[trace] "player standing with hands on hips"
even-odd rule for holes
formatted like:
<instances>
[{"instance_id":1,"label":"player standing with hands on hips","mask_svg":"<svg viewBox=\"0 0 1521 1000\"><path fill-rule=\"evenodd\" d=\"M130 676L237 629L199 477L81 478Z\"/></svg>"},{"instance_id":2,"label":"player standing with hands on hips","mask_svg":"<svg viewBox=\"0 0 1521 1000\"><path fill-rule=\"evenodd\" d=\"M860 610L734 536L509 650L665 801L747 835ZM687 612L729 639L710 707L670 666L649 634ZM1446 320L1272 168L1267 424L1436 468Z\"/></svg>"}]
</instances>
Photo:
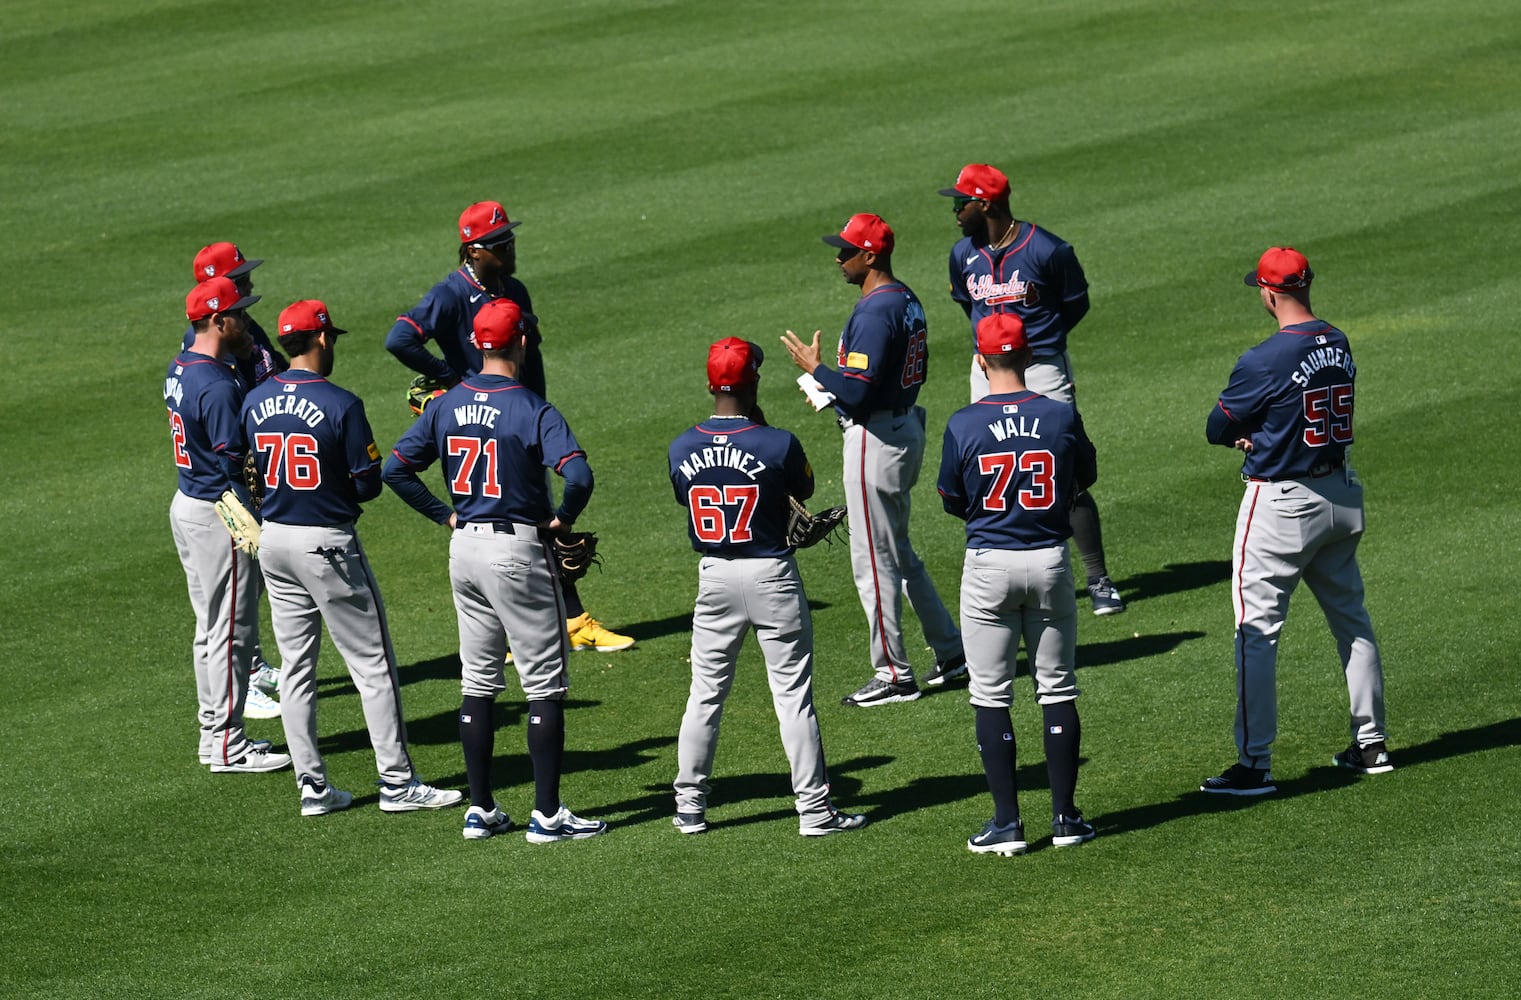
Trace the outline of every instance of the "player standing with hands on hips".
<instances>
[{"instance_id":1,"label":"player standing with hands on hips","mask_svg":"<svg viewBox=\"0 0 1521 1000\"><path fill-rule=\"evenodd\" d=\"M1312 314L1310 302L1311 269L1306 257L1291 247L1267 250L1244 282L1258 289L1262 304L1279 326L1276 333L1241 356L1206 424L1208 441L1245 452L1241 476L1246 482L1232 550L1237 697L1235 728L1238 762L1200 786L1204 792L1245 796L1275 792L1270 760L1277 727L1276 672L1278 641L1292 594L1302 578L1319 603L1337 643L1349 695L1351 744L1333 757L1333 764L1367 775L1394 769L1387 748L1381 658L1364 600L1364 586L1355 553L1364 530L1363 487L1346 460L1353 437L1355 367L1346 334Z\"/></svg>"},{"instance_id":2,"label":"player standing with hands on hips","mask_svg":"<svg viewBox=\"0 0 1521 1000\"><path fill-rule=\"evenodd\" d=\"M807 344L789 329L781 340L796 365L830 393L844 437L844 480L854 581L870 626L870 653L874 675L862 688L841 700L843 704L864 707L916 700L921 694L903 643L901 613L905 593L922 626L937 663L925 682L936 686L966 671L960 634L909 539L910 491L919 478L925 446L925 411L915 403L927 371L926 315L916 295L891 272L894 232L879 216L864 213L853 215L841 232L823 237L824 242L839 249L835 259L846 282L861 288L861 295L838 341L838 372L822 364L818 330Z\"/></svg>"},{"instance_id":3,"label":"player standing with hands on hips","mask_svg":"<svg viewBox=\"0 0 1521 1000\"><path fill-rule=\"evenodd\" d=\"M459 267L435 286L411 310L399 317L386 338L386 349L409 368L421 374L409 396L414 412L422 412L429 400L468 375L481 371L481 354L472 341L472 322L486 303L506 299L519 305L529 340L516 378L536 396L547 398L545 371L540 346L542 339L529 292L516 276L516 228L522 223L510 219L501 203L486 200L469 206L459 217ZM566 625L573 649L612 653L633 647L635 639L609 631L583 607L576 582L562 579L567 615ZM439 359L425 345L429 339L436 341L444 357Z\"/></svg>"},{"instance_id":4,"label":"player standing with hands on hips","mask_svg":"<svg viewBox=\"0 0 1521 1000\"><path fill-rule=\"evenodd\" d=\"M1031 355L1021 319L1011 313L992 313L977 323L977 363L986 375L991 393L952 415L945 430L938 484L945 511L966 521L967 546L961 585L961 613L977 742L995 809L993 819L967 843L973 853L1020 854L1028 848L1017 799L1016 747L1010 711L1019 645L1023 637L1042 713L1045 752L1052 796L1054 847L1076 846L1096 835L1073 802L1080 757L1080 727L1075 676L1076 606L1067 540L1071 535L1068 511L1077 492L1093 484L1097 475L1095 455L1075 406L1031 391L1023 381Z\"/></svg>"},{"instance_id":5,"label":"player standing with hands on hips","mask_svg":"<svg viewBox=\"0 0 1521 1000\"><path fill-rule=\"evenodd\" d=\"M252 349L245 309L260 297L240 295L232 279L218 276L196 285L186 298L186 313L194 334L193 344L170 361L163 387L169 419L178 486L170 507L170 522L196 620L192 651L198 703L199 759L215 772L268 772L290 766L289 756L272 752L268 741L250 741L244 731L244 709L249 687L249 665L257 635L258 571L251 556L235 544L215 506L227 490L240 491L245 444L239 416L244 390L235 371L221 360L228 355L246 357Z\"/></svg>"},{"instance_id":6,"label":"player standing with hands on hips","mask_svg":"<svg viewBox=\"0 0 1521 1000\"><path fill-rule=\"evenodd\" d=\"M676 500L689 511L688 529L694 549L702 555L691 643L692 683L679 737L675 827L684 834L706 831L706 804L724 704L734 682L738 653L752 627L763 653L784 749L789 760L802 836L823 836L864 826L865 816L840 814L831 804L812 686L813 632L806 597L788 537L789 494L802 502L813 494L815 477L799 440L789 432L764 425L756 401L762 352L756 344L730 337L712 344L707 361L708 388L715 401L713 416L681 434L669 448L669 467Z\"/></svg>"},{"instance_id":7,"label":"player standing with hands on hips","mask_svg":"<svg viewBox=\"0 0 1521 1000\"><path fill-rule=\"evenodd\" d=\"M338 337L346 332L334 325L324 302L302 299L279 313L276 336L293 361L289 370L262 383L247 396L241 415L264 491L260 559L270 599L272 624L283 664L283 723L294 763L302 816L321 815L348 808L353 795L331 785L317 739L317 665L324 621L359 693L380 777L380 809L388 813L457 806L461 792L433 788L417 779L407 747L397 666L380 592L355 528L363 504L381 493L380 456L360 399L327 380L333 370Z\"/></svg>"},{"instance_id":8,"label":"player standing with hands on hips","mask_svg":"<svg viewBox=\"0 0 1521 1000\"><path fill-rule=\"evenodd\" d=\"M480 309L473 321L473 342L483 357L481 369L432 402L396 445L382 472L383 478L414 510L451 529L450 576L458 620L462 674L461 736L471 803L462 833L468 839L484 839L507 831L511 821L494 800L491 772L494 749L493 700L505 689L504 662L508 634L514 646L514 662L527 703L527 744L535 781L535 805L525 837L534 844L591 837L605 832L607 823L577 818L559 799L564 740L563 700L570 684L566 663L570 642L564 626L564 602L547 533L566 531L590 499L595 481L584 453L560 413L516 378L531 332L517 303L499 298ZM440 459L454 510L435 497L417 475ZM561 507L551 512L546 467L565 478Z\"/></svg>"},{"instance_id":9,"label":"player standing with hands on hips","mask_svg":"<svg viewBox=\"0 0 1521 1000\"><path fill-rule=\"evenodd\" d=\"M949 256L950 294L970 318L975 342L979 321L994 313L1012 312L1020 317L1033 356L1023 379L1029 389L1075 405L1075 387L1066 339L1090 308L1086 278L1071 244L1035 224L1014 219L1009 208L1010 185L1005 173L987 164L969 164L961 170L953 187L938 192L952 198L956 222L965 237L954 245ZM1122 613L1127 607L1108 574L1097 504L1085 490L1070 513L1073 535L1086 571L1088 591L1095 615ZM989 379L982 371L974 355L971 371L971 400L975 402L989 392Z\"/></svg>"}]
</instances>

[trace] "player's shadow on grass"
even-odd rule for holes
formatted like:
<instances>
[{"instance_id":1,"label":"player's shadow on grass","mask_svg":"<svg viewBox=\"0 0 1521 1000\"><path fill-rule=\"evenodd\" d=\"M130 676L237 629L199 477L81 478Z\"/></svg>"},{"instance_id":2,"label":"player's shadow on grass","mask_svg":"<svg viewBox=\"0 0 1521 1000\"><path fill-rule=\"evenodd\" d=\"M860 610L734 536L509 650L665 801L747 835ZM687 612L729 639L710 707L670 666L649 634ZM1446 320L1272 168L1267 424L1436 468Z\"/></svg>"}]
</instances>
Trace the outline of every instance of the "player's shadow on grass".
<instances>
[{"instance_id":1,"label":"player's shadow on grass","mask_svg":"<svg viewBox=\"0 0 1521 1000\"><path fill-rule=\"evenodd\" d=\"M1076 668L1083 669L1142 659L1171 652L1186 642L1206 637L1207 633L1196 631L1182 631L1137 636L1106 642L1083 643L1079 641L1076 654ZM953 691L964 692L968 684L966 674L940 687L926 687L922 689L925 695L932 696ZM1016 664L1015 677L1031 677L1028 657L1022 654Z\"/></svg>"},{"instance_id":2,"label":"player's shadow on grass","mask_svg":"<svg viewBox=\"0 0 1521 1000\"><path fill-rule=\"evenodd\" d=\"M1247 808L1261 802L1291 798L1343 788L1360 781L1390 782L1398 780L1402 770L1453 757L1521 744L1521 717L1447 733L1427 742L1391 750L1397 768L1391 774L1366 777L1330 764L1314 767L1299 778L1276 781L1278 792L1260 797L1244 797L1208 794L1197 790L1197 783L1171 801L1149 804L1091 817L1091 821L1101 835L1112 835L1142 830L1188 816Z\"/></svg>"},{"instance_id":3,"label":"player's shadow on grass","mask_svg":"<svg viewBox=\"0 0 1521 1000\"><path fill-rule=\"evenodd\" d=\"M398 679L403 686L429 680L447 680L458 681L461 676L461 664L458 656L452 654L398 666ZM357 693L350 675L345 671L318 677L317 682L318 698Z\"/></svg>"},{"instance_id":4,"label":"player's shadow on grass","mask_svg":"<svg viewBox=\"0 0 1521 1000\"><path fill-rule=\"evenodd\" d=\"M1127 603L1151 599L1185 591L1205 588L1226 581L1230 578L1231 564L1228 560L1207 560L1194 562L1166 564L1161 570L1134 575L1115 581ZM1086 586L1079 586L1076 592L1079 599L1087 597Z\"/></svg>"}]
</instances>

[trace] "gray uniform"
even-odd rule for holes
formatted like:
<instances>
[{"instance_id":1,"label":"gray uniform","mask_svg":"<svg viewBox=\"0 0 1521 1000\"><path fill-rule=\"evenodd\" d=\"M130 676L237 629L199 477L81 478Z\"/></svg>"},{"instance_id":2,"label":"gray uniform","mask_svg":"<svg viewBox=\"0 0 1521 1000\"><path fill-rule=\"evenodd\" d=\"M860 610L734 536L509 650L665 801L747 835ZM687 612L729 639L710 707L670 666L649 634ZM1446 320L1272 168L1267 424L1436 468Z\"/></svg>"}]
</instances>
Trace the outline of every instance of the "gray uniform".
<instances>
[{"instance_id":1,"label":"gray uniform","mask_svg":"<svg viewBox=\"0 0 1521 1000\"><path fill-rule=\"evenodd\" d=\"M724 703L732 687L740 648L753 627L763 655L783 746L789 762L797 809L804 830L830 822L833 815L812 686L813 630L804 589L786 533L789 493L804 501L813 493L813 475L798 439L786 431L758 425L744 417L713 418L685 432L669 447L670 472L676 499L689 510L688 530L695 550L702 554L692 632L690 693L680 729L675 797L678 814L702 814L706 808Z\"/></svg>"}]
</instances>

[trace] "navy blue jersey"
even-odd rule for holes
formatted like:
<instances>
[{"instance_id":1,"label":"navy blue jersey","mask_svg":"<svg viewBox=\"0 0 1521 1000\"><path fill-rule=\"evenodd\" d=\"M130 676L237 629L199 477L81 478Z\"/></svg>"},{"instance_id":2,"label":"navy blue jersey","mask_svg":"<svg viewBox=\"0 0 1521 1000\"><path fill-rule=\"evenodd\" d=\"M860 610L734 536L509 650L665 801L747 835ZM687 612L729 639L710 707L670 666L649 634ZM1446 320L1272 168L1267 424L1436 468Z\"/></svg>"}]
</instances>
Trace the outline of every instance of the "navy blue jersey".
<instances>
[{"instance_id":1,"label":"navy blue jersey","mask_svg":"<svg viewBox=\"0 0 1521 1000\"><path fill-rule=\"evenodd\" d=\"M956 243L949 254L950 295L970 315L974 354L976 326L981 319L995 312L1013 312L1021 318L1033 355L1043 356L1066 351L1068 333L1087 311L1088 297L1086 278L1071 245L1033 223L1015 221L1020 230L1008 247L992 251L982 241L967 237Z\"/></svg>"},{"instance_id":2,"label":"navy blue jersey","mask_svg":"<svg viewBox=\"0 0 1521 1000\"><path fill-rule=\"evenodd\" d=\"M1241 356L1207 423L1207 436L1212 443L1230 446L1239 438L1250 438L1253 449L1244 456L1243 475L1263 479L1303 478L1344 464L1346 448L1353 443L1353 407L1356 370L1345 333L1319 319L1285 327Z\"/></svg>"},{"instance_id":3,"label":"navy blue jersey","mask_svg":"<svg viewBox=\"0 0 1521 1000\"><path fill-rule=\"evenodd\" d=\"M495 298L507 298L519 306L530 329L528 352L519 370L520 381L537 395L545 395L544 371L539 346L541 341L528 290L522 282L510 276L503 279L504 294L498 297L473 279L463 265L432 288L417 305L397 319L385 341L386 349L414 371L450 382L480 371L482 357L471 341L475 316L484 305ZM423 346L430 339L436 342L443 355L442 362Z\"/></svg>"},{"instance_id":4,"label":"navy blue jersey","mask_svg":"<svg viewBox=\"0 0 1521 1000\"><path fill-rule=\"evenodd\" d=\"M782 557L793 551L786 538L790 513L789 494L806 501L815 490L812 469L797 438L785 430L759 425L744 417L727 418L713 417L682 433L669 448L670 475L677 502L689 509L689 535L696 552L726 558Z\"/></svg>"},{"instance_id":5,"label":"navy blue jersey","mask_svg":"<svg viewBox=\"0 0 1521 1000\"><path fill-rule=\"evenodd\" d=\"M966 521L967 547L1023 550L1055 546L1071 536L1069 512L1078 492L1091 486L1097 474L1095 453L1075 406L1024 389L1019 392L990 395L955 412L946 424L937 487L946 510Z\"/></svg>"},{"instance_id":6,"label":"navy blue jersey","mask_svg":"<svg viewBox=\"0 0 1521 1000\"><path fill-rule=\"evenodd\" d=\"M449 512L417 481L417 474L442 458L444 479L459 521L541 524L553 516L544 468L561 471L568 462L586 456L560 413L521 383L501 375L472 375L431 403L397 443L383 470L383 477L409 504L435 521L447 522Z\"/></svg>"},{"instance_id":7,"label":"navy blue jersey","mask_svg":"<svg viewBox=\"0 0 1521 1000\"><path fill-rule=\"evenodd\" d=\"M234 370L215 358L184 350L170 362L163 387L171 431L173 460L177 471L179 490L192 498L215 501L234 484L246 452L239 416L245 390Z\"/></svg>"},{"instance_id":8,"label":"navy blue jersey","mask_svg":"<svg viewBox=\"0 0 1521 1000\"><path fill-rule=\"evenodd\" d=\"M836 396L836 411L855 420L864 421L871 412L882 410L905 412L914 405L927 373L927 330L924 309L912 291L903 283L894 281L882 285L861 296L843 330L838 343L838 372L821 365L814 374L818 381Z\"/></svg>"},{"instance_id":9,"label":"navy blue jersey","mask_svg":"<svg viewBox=\"0 0 1521 1000\"><path fill-rule=\"evenodd\" d=\"M360 504L376 497L381 489L379 453L360 398L311 371L292 369L263 383L248 394L242 408L243 429L265 488L261 517L282 524L325 526L355 521L361 513Z\"/></svg>"},{"instance_id":10,"label":"navy blue jersey","mask_svg":"<svg viewBox=\"0 0 1521 1000\"><path fill-rule=\"evenodd\" d=\"M234 367L246 390L251 389L271 376L289 369L289 361L272 343L267 333L251 316L247 316L246 327L254 342L254 348L248 358L238 358L229 354L222 360L228 365ZM187 328L182 338L182 350L190 350L195 338L193 326Z\"/></svg>"}]
</instances>

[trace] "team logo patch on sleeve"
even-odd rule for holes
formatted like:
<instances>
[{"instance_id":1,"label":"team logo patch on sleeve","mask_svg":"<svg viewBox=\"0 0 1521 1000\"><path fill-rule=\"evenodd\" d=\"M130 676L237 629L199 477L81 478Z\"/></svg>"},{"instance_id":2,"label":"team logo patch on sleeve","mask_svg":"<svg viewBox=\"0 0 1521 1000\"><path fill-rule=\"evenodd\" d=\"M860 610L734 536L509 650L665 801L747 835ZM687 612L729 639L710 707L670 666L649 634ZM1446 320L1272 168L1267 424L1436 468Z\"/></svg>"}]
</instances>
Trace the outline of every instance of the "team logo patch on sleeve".
<instances>
[{"instance_id":1,"label":"team logo patch on sleeve","mask_svg":"<svg viewBox=\"0 0 1521 1000\"><path fill-rule=\"evenodd\" d=\"M870 365L869 357L866 354L858 352L852 352L847 355L844 363L846 367L861 369L867 369Z\"/></svg>"},{"instance_id":2,"label":"team logo patch on sleeve","mask_svg":"<svg viewBox=\"0 0 1521 1000\"><path fill-rule=\"evenodd\" d=\"M380 456L379 449L373 441L368 445L367 454L371 460L378 460Z\"/></svg>"}]
</instances>

